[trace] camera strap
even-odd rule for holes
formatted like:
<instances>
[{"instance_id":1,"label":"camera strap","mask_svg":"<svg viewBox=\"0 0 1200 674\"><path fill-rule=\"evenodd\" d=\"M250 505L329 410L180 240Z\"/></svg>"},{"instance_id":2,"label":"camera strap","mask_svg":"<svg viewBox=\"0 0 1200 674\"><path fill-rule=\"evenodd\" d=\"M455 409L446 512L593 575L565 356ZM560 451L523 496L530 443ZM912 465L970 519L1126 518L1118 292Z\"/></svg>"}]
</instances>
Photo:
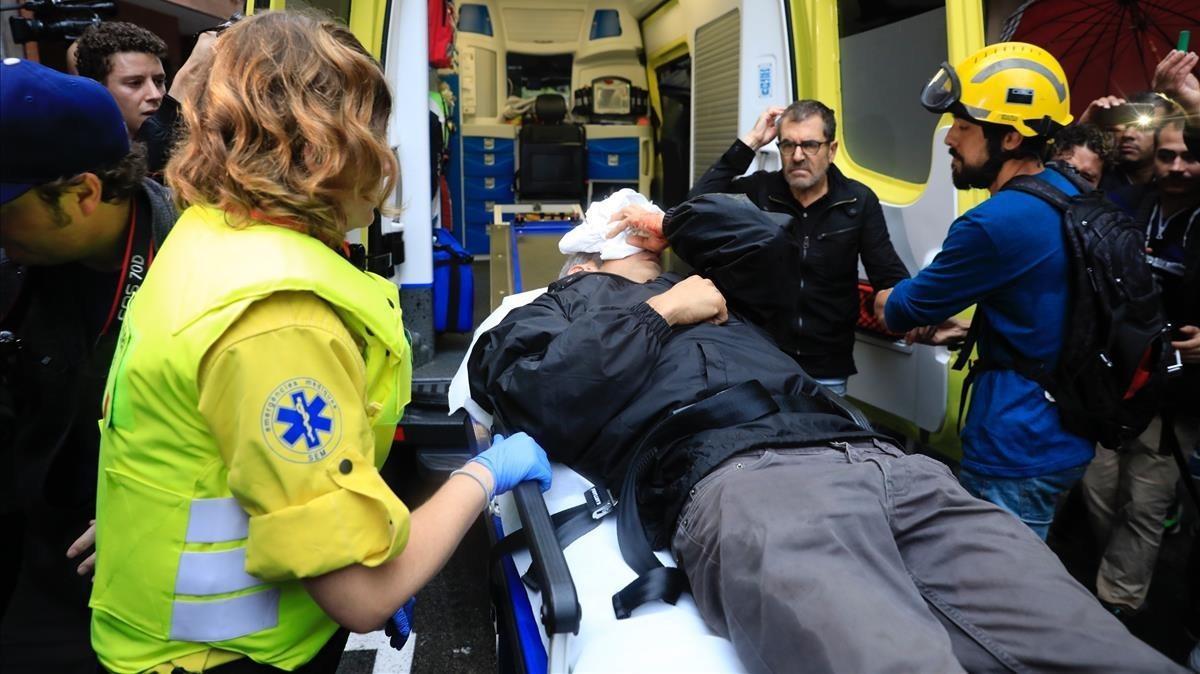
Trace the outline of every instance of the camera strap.
<instances>
[{"instance_id":1,"label":"camera strap","mask_svg":"<svg viewBox=\"0 0 1200 674\"><path fill-rule=\"evenodd\" d=\"M125 249L120 274L108 316L97 338L101 338L113 330L119 331L130 302L144 280L154 255L154 243L150 223L143 223L139 226L137 215L137 200L133 199L131 203L130 218Z\"/></svg>"}]
</instances>

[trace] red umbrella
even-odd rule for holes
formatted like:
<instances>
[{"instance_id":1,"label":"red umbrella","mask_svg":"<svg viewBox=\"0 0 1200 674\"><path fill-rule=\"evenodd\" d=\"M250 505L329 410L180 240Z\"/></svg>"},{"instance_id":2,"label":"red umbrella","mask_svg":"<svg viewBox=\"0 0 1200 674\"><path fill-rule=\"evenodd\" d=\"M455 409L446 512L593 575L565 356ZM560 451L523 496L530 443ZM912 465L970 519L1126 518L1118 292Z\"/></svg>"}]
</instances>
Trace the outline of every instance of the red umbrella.
<instances>
[{"instance_id":1,"label":"red umbrella","mask_svg":"<svg viewBox=\"0 0 1200 674\"><path fill-rule=\"evenodd\" d=\"M1058 59L1069 79L1073 113L1077 118L1092 100L1108 94L1124 96L1151 89L1155 66L1176 45L1180 30L1189 30L1200 39L1200 0L1027 0L1008 18L1001 40L1027 42L1043 47Z\"/></svg>"}]
</instances>

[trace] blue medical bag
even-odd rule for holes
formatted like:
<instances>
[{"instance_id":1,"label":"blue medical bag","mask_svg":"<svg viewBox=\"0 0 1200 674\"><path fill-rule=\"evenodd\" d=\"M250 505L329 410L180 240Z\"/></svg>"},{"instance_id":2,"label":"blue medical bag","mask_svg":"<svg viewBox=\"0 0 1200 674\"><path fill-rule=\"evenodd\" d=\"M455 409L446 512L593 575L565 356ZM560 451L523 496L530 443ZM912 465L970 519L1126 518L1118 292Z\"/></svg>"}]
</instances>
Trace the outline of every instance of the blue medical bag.
<instances>
[{"instance_id":1,"label":"blue medical bag","mask_svg":"<svg viewBox=\"0 0 1200 674\"><path fill-rule=\"evenodd\" d=\"M434 276L433 291L434 327L436 332L471 332L473 328L473 315L474 293L472 257L450 231L437 227L434 231L433 250Z\"/></svg>"}]
</instances>

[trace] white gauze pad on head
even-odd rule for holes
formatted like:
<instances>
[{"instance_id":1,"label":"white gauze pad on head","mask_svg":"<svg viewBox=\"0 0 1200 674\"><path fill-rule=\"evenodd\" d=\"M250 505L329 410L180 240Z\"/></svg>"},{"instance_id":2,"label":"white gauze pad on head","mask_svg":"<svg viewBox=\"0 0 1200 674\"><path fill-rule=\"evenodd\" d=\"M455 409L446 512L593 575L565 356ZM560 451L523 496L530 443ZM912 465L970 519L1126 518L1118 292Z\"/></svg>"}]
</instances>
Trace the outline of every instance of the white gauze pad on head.
<instances>
[{"instance_id":1,"label":"white gauze pad on head","mask_svg":"<svg viewBox=\"0 0 1200 674\"><path fill-rule=\"evenodd\" d=\"M587 210L583 222L564 235L559 243L560 252L566 255L577 253L599 253L602 260L622 259L642 251L643 249L629 244L626 240L627 233L623 233L610 239L604 238L612 226L611 219L620 209L630 205L637 205L659 213L664 212L642 195L634 190L626 188L618 191L601 201L593 203Z\"/></svg>"}]
</instances>

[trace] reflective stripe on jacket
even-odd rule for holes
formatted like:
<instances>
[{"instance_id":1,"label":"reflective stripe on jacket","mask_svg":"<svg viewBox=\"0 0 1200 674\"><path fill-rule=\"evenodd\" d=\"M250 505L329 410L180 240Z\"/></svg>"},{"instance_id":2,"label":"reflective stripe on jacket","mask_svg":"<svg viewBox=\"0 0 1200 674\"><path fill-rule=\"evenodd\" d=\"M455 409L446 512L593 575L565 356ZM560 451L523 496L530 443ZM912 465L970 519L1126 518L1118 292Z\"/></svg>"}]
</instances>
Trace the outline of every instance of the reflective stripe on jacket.
<instances>
[{"instance_id":1,"label":"reflective stripe on jacket","mask_svg":"<svg viewBox=\"0 0 1200 674\"><path fill-rule=\"evenodd\" d=\"M105 667L116 672L141 671L206 648L242 653L262 663L291 670L309 660L337 628L297 581L268 583L245 572L246 542L251 520L228 489L226 465L198 407L198 366L210 347L252 303L277 291L312 291L328 303L361 344L367 372L367 406L375 432L375 464L383 465L398 420L410 394L411 361L394 284L358 270L313 237L272 225L229 226L227 213L212 208L191 207L181 217L127 313L105 390L97 500L97 570L91 601L93 646ZM338 485L353 492L362 470L343 475L332 467Z\"/></svg>"}]
</instances>

